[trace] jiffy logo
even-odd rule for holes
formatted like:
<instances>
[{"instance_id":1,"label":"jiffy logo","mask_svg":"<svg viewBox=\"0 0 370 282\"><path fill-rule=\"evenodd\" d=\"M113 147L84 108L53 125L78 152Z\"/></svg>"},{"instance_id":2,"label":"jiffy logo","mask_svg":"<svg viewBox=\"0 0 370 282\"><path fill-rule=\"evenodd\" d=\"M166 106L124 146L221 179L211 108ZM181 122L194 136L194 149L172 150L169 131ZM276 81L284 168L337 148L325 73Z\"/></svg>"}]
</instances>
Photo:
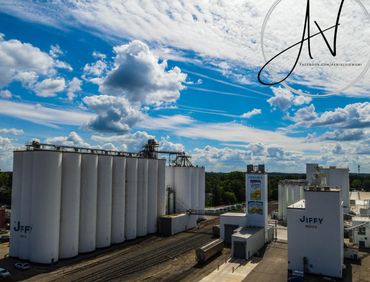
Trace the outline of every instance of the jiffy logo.
<instances>
[{"instance_id":1,"label":"jiffy logo","mask_svg":"<svg viewBox=\"0 0 370 282\"><path fill-rule=\"evenodd\" d=\"M27 225L21 225L19 220L16 225L16 226L13 227L13 230L16 232L26 233L30 233L32 229L32 227Z\"/></svg>"},{"instance_id":2,"label":"jiffy logo","mask_svg":"<svg viewBox=\"0 0 370 282\"><path fill-rule=\"evenodd\" d=\"M299 220L301 223L313 224L311 223L316 224L322 224L323 220L323 218L311 217L302 216Z\"/></svg>"}]
</instances>

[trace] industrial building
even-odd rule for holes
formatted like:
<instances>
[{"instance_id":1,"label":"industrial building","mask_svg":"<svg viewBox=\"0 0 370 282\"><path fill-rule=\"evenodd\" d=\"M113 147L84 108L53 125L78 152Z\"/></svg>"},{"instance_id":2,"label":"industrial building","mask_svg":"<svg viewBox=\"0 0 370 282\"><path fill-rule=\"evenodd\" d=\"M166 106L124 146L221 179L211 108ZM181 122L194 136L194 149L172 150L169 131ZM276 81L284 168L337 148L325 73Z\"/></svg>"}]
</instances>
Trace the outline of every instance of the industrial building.
<instances>
[{"instance_id":1,"label":"industrial building","mask_svg":"<svg viewBox=\"0 0 370 282\"><path fill-rule=\"evenodd\" d=\"M342 278L342 274L344 250L343 246L344 238L343 213L341 190L327 187L316 187L308 187L304 192L304 199L288 207L287 215L288 225L288 269L292 272L298 271L306 273L323 275Z\"/></svg>"},{"instance_id":2,"label":"industrial building","mask_svg":"<svg viewBox=\"0 0 370 282\"><path fill-rule=\"evenodd\" d=\"M326 167L322 167L317 164L306 164L306 179L309 185L319 185L323 186L336 187L341 190L341 195L343 203L344 212L348 212L350 207L349 176L349 168L338 168L334 166Z\"/></svg>"},{"instance_id":3,"label":"industrial building","mask_svg":"<svg viewBox=\"0 0 370 282\"><path fill-rule=\"evenodd\" d=\"M287 219L287 207L299 201L304 198L304 189L307 184L307 181L302 179L297 180L289 179L287 180L283 180L279 181L278 188L278 219L286 223Z\"/></svg>"},{"instance_id":4,"label":"industrial building","mask_svg":"<svg viewBox=\"0 0 370 282\"><path fill-rule=\"evenodd\" d=\"M228 213L220 215L220 238L227 244L231 244L232 250L232 256L236 258L248 259L264 246L265 243L272 240L272 233L273 229L269 226L267 221L268 215L268 205L267 174L263 165L256 166L248 165L247 167L246 180L246 213Z\"/></svg>"},{"instance_id":5,"label":"industrial building","mask_svg":"<svg viewBox=\"0 0 370 282\"><path fill-rule=\"evenodd\" d=\"M24 150L14 152L13 181L10 247L10 256L37 263L51 264L61 259L74 257L81 253L91 252L98 248L102 248L157 232L158 218L166 215L167 205L171 200L167 198L166 183L171 176L166 175L166 160L157 158L159 153L176 154L176 160L171 163L175 172L175 181L171 189L175 190L176 208L173 212L185 212L192 209L204 209L204 168L193 167L184 153L158 151L156 142L150 139L148 144L142 152L132 153L40 144L35 142ZM182 160L187 160L187 167L182 167ZM186 214L182 217L189 217L192 215ZM194 226L184 226L189 229Z\"/></svg>"}]
</instances>

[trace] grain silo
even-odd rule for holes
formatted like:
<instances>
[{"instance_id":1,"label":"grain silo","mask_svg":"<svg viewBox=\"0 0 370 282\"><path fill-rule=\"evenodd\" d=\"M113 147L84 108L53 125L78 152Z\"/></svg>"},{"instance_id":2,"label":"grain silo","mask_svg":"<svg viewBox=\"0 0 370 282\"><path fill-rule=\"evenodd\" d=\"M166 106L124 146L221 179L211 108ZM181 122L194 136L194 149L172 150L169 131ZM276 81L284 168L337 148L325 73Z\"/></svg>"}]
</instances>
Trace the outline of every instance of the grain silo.
<instances>
[{"instance_id":1,"label":"grain silo","mask_svg":"<svg viewBox=\"0 0 370 282\"><path fill-rule=\"evenodd\" d=\"M98 160L98 175L97 198L97 212L96 235L96 248L102 248L107 247L111 245L111 226L112 204L112 180L113 158L112 156L99 155Z\"/></svg>"},{"instance_id":2,"label":"grain silo","mask_svg":"<svg viewBox=\"0 0 370 282\"><path fill-rule=\"evenodd\" d=\"M191 168L192 173L191 180L191 209L195 210L199 210L199 182L200 178L199 173L199 169L198 167L195 167Z\"/></svg>"},{"instance_id":3,"label":"grain silo","mask_svg":"<svg viewBox=\"0 0 370 282\"><path fill-rule=\"evenodd\" d=\"M19 237L18 232L15 231L20 229L21 206L22 178L22 169L23 163L22 165L23 153L21 152L14 152L13 165L13 171L12 192L11 199L12 205L10 225L10 238L9 255L12 257L18 257L19 253Z\"/></svg>"},{"instance_id":4,"label":"grain silo","mask_svg":"<svg viewBox=\"0 0 370 282\"><path fill-rule=\"evenodd\" d=\"M80 217L79 240L79 253L85 253L93 251L96 249L96 229L97 207L97 196L98 174L98 156L94 154L82 154L81 174L81 178L80 211Z\"/></svg>"},{"instance_id":5,"label":"grain silo","mask_svg":"<svg viewBox=\"0 0 370 282\"><path fill-rule=\"evenodd\" d=\"M20 259L27 260L29 259L29 242L30 234L32 231L31 210L32 200L32 194L33 164L33 157L34 152L23 152L22 169L22 181L21 185L22 189L21 194L21 204L20 225L18 233L18 238L19 248L18 255Z\"/></svg>"},{"instance_id":6,"label":"grain silo","mask_svg":"<svg viewBox=\"0 0 370 282\"><path fill-rule=\"evenodd\" d=\"M111 240L112 244L121 243L125 241L125 207L126 185L126 158L119 156L113 157L112 189L112 219Z\"/></svg>"},{"instance_id":7,"label":"grain silo","mask_svg":"<svg viewBox=\"0 0 370 282\"><path fill-rule=\"evenodd\" d=\"M157 230L157 221L158 191L158 160L156 159L149 159L148 162L148 195L147 200L148 198L147 213L147 232L150 234L155 233Z\"/></svg>"},{"instance_id":8,"label":"grain silo","mask_svg":"<svg viewBox=\"0 0 370 282\"><path fill-rule=\"evenodd\" d=\"M198 173L199 179L199 204L200 210L204 210L205 208L205 169L204 167L200 167L199 170L199 175Z\"/></svg>"},{"instance_id":9,"label":"grain silo","mask_svg":"<svg viewBox=\"0 0 370 282\"><path fill-rule=\"evenodd\" d=\"M128 240L135 239L137 235L137 185L138 159L134 158L127 158L126 163L126 200L125 205L126 203L125 218L125 238Z\"/></svg>"},{"instance_id":10,"label":"grain silo","mask_svg":"<svg viewBox=\"0 0 370 282\"><path fill-rule=\"evenodd\" d=\"M192 205L191 200L192 200L191 191L191 183L192 171L192 167L174 167L174 187L176 194L176 212L185 212L191 209Z\"/></svg>"},{"instance_id":11,"label":"grain silo","mask_svg":"<svg viewBox=\"0 0 370 282\"><path fill-rule=\"evenodd\" d=\"M35 151L33 158L33 179L32 183L31 212L32 232L30 233L29 258L32 262L41 263L53 263L59 260L59 239L60 217L61 192L62 170L62 152Z\"/></svg>"},{"instance_id":12,"label":"grain silo","mask_svg":"<svg viewBox=\"0 0 370 282\"><path fill-rule=\"evenodd\" d=\"M64 152L62 162L62 180L60 226L59 258L64 259L73 257L78 255L79 247L79 234L80 212L80 195L81 173L81 154Z\"/></svg>"},{"instance_id":13,"label":"grain silo","mask_svg":"<svg viewBox=\"0 0 370 282\"><path fill-rule=\"evenodd\" d=\"M137 189L137 237L147 236L147 225L148 219L147 221L148 209L148 159L138 159L138 166Z\"/></svg>"},{"instance_id":14,"label":"grain silo","mask_svg":"<svg viewBox=\"0 0 370 282\"><path fill-rule=\"evenodd\" d=\"M159 159L158 162L158 176L157 197L157 217L161 216L166 214L166 190L165 179L166 167L165 165L166 163L164 159Z\"/></svg>"}]
</instances>

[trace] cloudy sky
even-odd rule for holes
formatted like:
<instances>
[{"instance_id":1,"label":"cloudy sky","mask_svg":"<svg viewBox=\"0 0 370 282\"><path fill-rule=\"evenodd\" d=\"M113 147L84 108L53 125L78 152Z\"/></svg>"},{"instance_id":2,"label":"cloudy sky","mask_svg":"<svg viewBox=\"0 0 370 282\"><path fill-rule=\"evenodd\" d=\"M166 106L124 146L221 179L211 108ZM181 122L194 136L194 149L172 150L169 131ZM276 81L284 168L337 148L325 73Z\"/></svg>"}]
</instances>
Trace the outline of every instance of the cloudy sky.
<instances>
[{"instance_id":1,"label":"cloudy sky","mask_svg":"<svg viewBox=\"0 0 370 282\"><path fill-rule=\"evenodd\" d=\"M349 167L354 172L360 164L362 172L370 172L370 74L366 71L370 56L370 24L365 10L370 8L370 1L345 0L338 30L337 57L333 58L321 34L311 39L312 59L308 55L306 42L296 69L286 81L290 88L285 85L264 86L257 81L258 72L264 64L261 31L264 25L263 46L267 60L301 40L306 6L297 4L295 0L281 0L263 26L264 20L275 1L237 0L213 1L171 0L93 1L54 2L49 4L25 1L0 1L0 170L12 170L12 151L35 139L42 142L130 151L139 151L148 138L157 138L163 149L184 150L192 155L194 164L204 165L208 171L244 170L247 163L266 163L268 171L303 172L307 162ZM323 29L334 26L340 1L336 0L318 1L311 1L311 35L319 31L314 21ZM279 81L290 70L297 56L299 46L285 53L268 66L262 77L267 81ZM307 66L306 63L327 63L356 64L356 66L329 67ZM324 34L332 47L334 28ZM324 96L332 91L336 95ZM313 96L295 94L292 89L296 92Z\"/></svg>"}]
</instances>

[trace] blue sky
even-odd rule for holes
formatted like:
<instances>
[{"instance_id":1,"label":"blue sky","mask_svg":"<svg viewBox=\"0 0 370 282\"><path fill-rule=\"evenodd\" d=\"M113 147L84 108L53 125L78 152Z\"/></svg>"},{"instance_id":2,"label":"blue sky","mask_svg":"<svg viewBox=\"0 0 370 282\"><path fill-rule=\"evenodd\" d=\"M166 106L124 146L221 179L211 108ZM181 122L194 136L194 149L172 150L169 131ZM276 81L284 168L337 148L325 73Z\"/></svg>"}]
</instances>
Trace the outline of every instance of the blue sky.
<instances>
[{"instance_id":1,"label":"blue sky","mask_svg":"<svg viewBox=\"0 0 370 282\"><path fill-rule=\"evenodd\" d=\"M228 3L198 4L195 0L183 5L176 1L143 1L147 4L139 6L134 2L108 4L102 1L73 3L43 4L19 2L3 2L0 7L0 133L0 170L10 170L12 165L12 151L35 139L44 142L132 151L138 151L148 138L154 137L160 141L163 149L184 150L193 156L193 163L206 166L207 171L244 170L247 163L265 163L270 171L303 172L306 162L317 162L323 165L347 166L355 172L359 163L363 172L370 172L370 130L369 75L345 91L329 97L312 97L294 94L282 85L267 87L258 83L257 74L263 63L260 44L261 23L273 1L259 5L250 0ZM333 88L333 81L342 81L350 75L344 71L344 78L331 73L320 72L320 81L304 69L301 76L292 76L290 83L304 92L317 93ZM370 49L366 37L361 50ZM285 44L296 42L294 37ZM370 32L369 25L364 30Z\"/></svg>"}]
</instances>

